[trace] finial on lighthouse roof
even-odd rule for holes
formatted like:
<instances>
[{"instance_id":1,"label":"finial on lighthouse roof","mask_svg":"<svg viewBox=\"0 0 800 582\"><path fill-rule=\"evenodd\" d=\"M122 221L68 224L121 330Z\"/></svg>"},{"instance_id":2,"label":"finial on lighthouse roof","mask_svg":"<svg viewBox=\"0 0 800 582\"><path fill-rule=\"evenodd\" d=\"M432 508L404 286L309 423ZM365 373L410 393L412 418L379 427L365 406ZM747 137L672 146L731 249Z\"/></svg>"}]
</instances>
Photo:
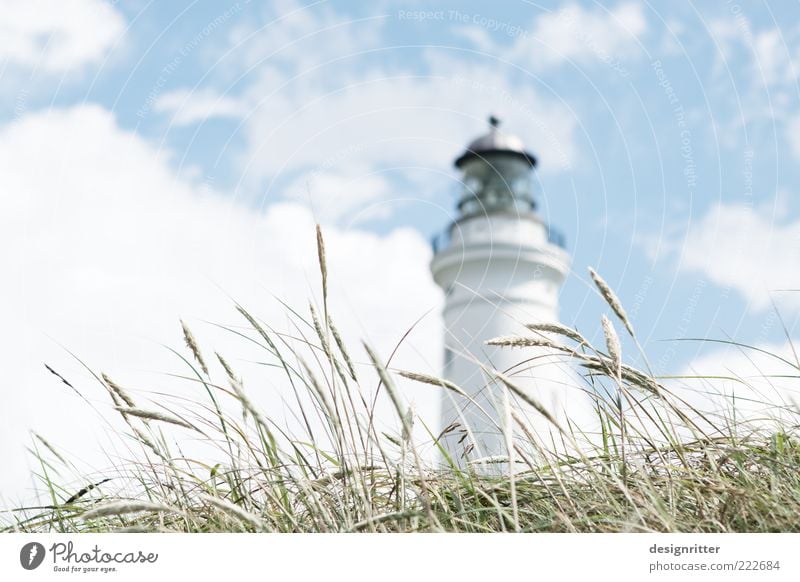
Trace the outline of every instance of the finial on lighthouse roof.
<instances>
[{"instance_id":1,"label":"finial on lighthouse roof","mask_svg":"<svg viewBox=\"0 0 800 582\"><path fill-rule=\"evenodd\" d=\"M501 122L499 117L493 114L488 117L489 127L489 132L471 142L464 153L455 161L455 166L460 168L468 161L475 158L483 158L488 155L495 154L504 154L522 158L533 168L536 164L536 158L526 150L522 140L517 136L500 131L498 127Z\"/></svg>"}]
</instances>

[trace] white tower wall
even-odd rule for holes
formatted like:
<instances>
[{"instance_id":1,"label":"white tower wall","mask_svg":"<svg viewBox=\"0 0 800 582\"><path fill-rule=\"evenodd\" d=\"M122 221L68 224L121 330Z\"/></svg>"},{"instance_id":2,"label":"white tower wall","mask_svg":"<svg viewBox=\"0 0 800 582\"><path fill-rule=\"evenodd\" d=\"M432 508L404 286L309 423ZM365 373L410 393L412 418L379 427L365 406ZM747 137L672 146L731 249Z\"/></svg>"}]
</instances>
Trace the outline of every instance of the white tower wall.
<instances>
[{"instance_id":1,"label":"white tower wall","mask_svg":"<svg viewBox=\"0 0 800 582\"><path fill-rule=\"evenodd\" d=\"M472 459L506 454L506 447L499 425L502 407L501 391L475 360L505 374L558 416L565 404L565 397L577 381L565 371L563 361L557 357L541 357L547 350L486 346L486 341L500 336L530 335L523 325L536 322L553 322L558 320L558 292L569 267L569 257L564 250L548 241L546 228L533 213L524 215L502 214L479 215L454 226L450 244L435 255L432 266L435 281L447 292L444 312L446 359L445 377L469 393L475 404L449 392L444 394L442 410L443 428L457 422L461 425L442 441L453 457L463 464L465 456ZM552 426L535 412L525 411L529 426L543 438L548 438ZM462 453L471 444L475 444L467 456ZM471 433L459 444L468 426ZM532 356L539 356L535 362L523 362Z\"/></svg>"},{"instance_id":2,"label":"white tower wall","mask_svg":"<svg viewBox=\"0 0 800 582\"><path fill-rule=\"evenodd\" d=\"M509 418L505 413L504 395L511 394L481 367L502 372L563 423L567 416L579 422L592 414L589 400L581 390L581 382L564 357L544 348L516 348L487 346L485 341L502 336L533 335L524 326L531 322L558 322L558 295L569 268L569 255L562 247L552 242L548 228L534 211L528 174L536 162L517 138L498 133L496 119L491 119L490 133L473 142L455 164L463 171L465 193L459 204L460 216L437 244L431 266L433 277L446 294L444 313L446 350L444 376L462 389L469 399L445 390L442 408L442 429L451 428L440 441L457 464L464 466L468 460L508 455L508 447L500 425ZM558 436L552 425L541 415L512 396L508 401L526 421L526 428L546 445Z\"/></svg>"}]
</instances>

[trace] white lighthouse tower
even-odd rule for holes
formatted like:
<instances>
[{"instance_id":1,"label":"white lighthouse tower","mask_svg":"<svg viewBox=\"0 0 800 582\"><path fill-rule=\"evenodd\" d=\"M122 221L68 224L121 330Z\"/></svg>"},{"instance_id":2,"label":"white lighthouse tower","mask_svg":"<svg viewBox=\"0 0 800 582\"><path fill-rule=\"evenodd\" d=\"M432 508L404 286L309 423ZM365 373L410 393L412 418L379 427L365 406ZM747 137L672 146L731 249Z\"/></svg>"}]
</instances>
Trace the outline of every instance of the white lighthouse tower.
<instances>
[{"instance_id":1,"label":"white lighthouse tower","mask_svg":"<svg viewBox=\"0 0 800 582\"><path fill-rule=\"evenodd\" d=\"M531 175L537 162L518 137L502 132L498 118L491 116L488 133L474 140L454 164L462 173L462 189L456 218L443 234L435 239L431 271L436 282L445 292L445 377L463 389L474 402L445 389L442 410L442 427L449 430L441 440L453 460L463 466L468 460L507 455L507 445L500 428L503 409L502 388L476 362L504 373L558 416L563 416L568 394L572 400L581 400L574 377L564 370L564 363L553 356L535 357L531 350L491 347L484 343L491 338L525 333L524 323L558 321L558 293L571 264L561 237L546 224L536 212ZM526 416L540 436L552 428L541 416L528 409Z\"/></svg>"}]
</instances>

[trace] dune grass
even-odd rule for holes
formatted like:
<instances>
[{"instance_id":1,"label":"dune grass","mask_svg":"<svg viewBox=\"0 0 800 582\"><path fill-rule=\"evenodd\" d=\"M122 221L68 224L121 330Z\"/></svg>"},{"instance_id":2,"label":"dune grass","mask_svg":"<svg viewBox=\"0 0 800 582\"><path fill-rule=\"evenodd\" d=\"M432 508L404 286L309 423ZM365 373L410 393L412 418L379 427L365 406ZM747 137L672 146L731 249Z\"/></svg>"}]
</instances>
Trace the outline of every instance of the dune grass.
<instances>
[{"instance_id":1,"label":"dune grass","mask_svg":"<svg viewBox=\"0 0 800 582\"><path fill-rule=\"evenodd\" d=\"M378 392L366 390L364 375L328 314L327 271L322 233L317 231L323 294L321 314L312 307L307 317L293 311L307 350L299 350L241 306L236 306L249 330L240 334L263 349L270 363L282 371L287 391L296 395L305 435L297 436L255 404L239 375L221 354L209 359L185 324L187 380L203 387L204 400L187 411L140 404L125 388L106 375L95 375L127 428L118 436L139 455L111 470L81 475L79 485L59 477L71 463L51 442L36 434L33 450L39 467L37 474L49 494L50 504L0 512L0 527L6 531L103 532L114 531L245 532L800 532L800 442L797 438L797 408L785 407L793 420L775 424L738 419L733 408L713 414L699 410L649 372L626 365L613 321L603 317L605 346L593 346L576 330L554 323L531 323L528 336L497 338L490 343L519 351L549 349L583 371L597 412L598 433L591 436L571 423L562 424L502 371L489 370L495 384L551 423L556 438L546 442L536 436L516 409L507 410L512 422L504 425L510 455L492 471L483 464L458 462L427 427L426 453L415 439L417 418L394 383L399 376L429 385L431 390L448 390L468 402L461 388L443 379L388 367L376 351L365 345L370 370L380 381ZM592 270L592 279L619 322L638 347L634 329L612 289ZM185 456L178 437L200 439L215 450L212 461ZM375 420L375 398L387 399L396 414L396 431L384 431ZM431 462L431 446L443 461ZM322 419L322 428L313 426L312 417Z\"/></svg>"}]
</instances>

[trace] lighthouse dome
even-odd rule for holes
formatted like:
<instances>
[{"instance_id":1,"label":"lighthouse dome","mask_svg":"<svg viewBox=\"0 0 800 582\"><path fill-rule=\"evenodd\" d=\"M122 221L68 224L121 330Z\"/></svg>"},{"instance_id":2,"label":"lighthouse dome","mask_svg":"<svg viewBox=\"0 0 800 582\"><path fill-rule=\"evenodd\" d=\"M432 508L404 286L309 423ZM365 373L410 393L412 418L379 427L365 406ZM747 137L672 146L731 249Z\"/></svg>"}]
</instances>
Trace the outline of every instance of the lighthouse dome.
<instances>
[{"instance_id":1,"label":"lighthouse dome","mask_svg":"<svg viewBox=\"0 0 800 582\"><path fill-rule=\"evenodd\" d=\"M489 116L489 132L475 139L468 145L467 149L455 162L455 166L461 168L469 159L480 158L493 154L506 154L524 159L533 168L536 164L536 158L527 151L521 139L515 135L499 131L500 120L495 116Z\"/></svg>"}]
</instances>

